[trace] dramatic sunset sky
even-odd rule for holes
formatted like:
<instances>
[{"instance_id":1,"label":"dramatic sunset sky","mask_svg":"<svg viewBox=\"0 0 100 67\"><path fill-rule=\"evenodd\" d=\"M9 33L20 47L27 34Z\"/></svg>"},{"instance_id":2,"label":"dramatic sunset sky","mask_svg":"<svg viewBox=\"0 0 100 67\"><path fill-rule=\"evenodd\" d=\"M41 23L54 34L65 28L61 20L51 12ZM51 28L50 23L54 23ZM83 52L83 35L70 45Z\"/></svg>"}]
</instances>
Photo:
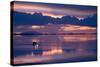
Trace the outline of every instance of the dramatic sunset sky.
<instances>
[{"instance_id":1,"label":"dramatic sunset sky","mask_svg":"<svg viewBox=\"0 0 100 67\"><path fill-rule=\"evenodd\" d=\"M64 5L60 4L59 5L57 4L40 3L36 3L26 2L21 2L15 1L12 7L12 10L15 11L27 13L34 14L34 12L38 12L41 13L39 12L43 13L43 15L51 16L52 17L57 18L58 17L59 18L65 15L75 16L76 17L80 19L84 18L88 16L90 16L96 14L97 10L96 6L92 6L91 8L91 6L87 6L73 5Z\"/></svg>"}]
</instances>

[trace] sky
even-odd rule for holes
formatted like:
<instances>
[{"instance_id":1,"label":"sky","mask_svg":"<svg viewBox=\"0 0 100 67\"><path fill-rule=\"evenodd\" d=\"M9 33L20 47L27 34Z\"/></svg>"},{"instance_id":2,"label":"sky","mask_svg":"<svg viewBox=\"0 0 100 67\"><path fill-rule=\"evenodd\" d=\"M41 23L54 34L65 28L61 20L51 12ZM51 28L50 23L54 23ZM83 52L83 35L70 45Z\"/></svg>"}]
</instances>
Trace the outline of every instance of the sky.
<instances>
[{"instance_id":1,"label":"sky","mask_svg":"<svg viewBox=\"0 0 100 67\"><path fill-rule=\"evenodd\" d=\"M85 6L81 5L76 5L62 4L53 4L45 3L31 2L23 2L19 1L21 2L17 1L14 1L14 4L12 6L12 10L14 11L26 13L33 14L36 12L38 13L42 13L43 15L50 16L56 18L61 18L61 17L66 15L73 16L78 17L76 18L82 19L86 17L91 16L97 13L97 7L95 6L89 6L83 5Z\"/></svg>"}]
</instances>

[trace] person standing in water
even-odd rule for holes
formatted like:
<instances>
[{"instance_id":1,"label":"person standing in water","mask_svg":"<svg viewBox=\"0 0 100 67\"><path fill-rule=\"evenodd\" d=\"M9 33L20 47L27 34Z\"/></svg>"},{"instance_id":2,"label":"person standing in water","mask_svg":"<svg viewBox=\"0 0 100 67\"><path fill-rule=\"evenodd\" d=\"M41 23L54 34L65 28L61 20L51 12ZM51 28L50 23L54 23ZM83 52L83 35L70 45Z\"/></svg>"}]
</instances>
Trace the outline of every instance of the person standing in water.
<instances>
[{"instance_id":1,"label":"person standing in water","mask_svg":"<svg viewBox=\"0 0 100 67\"><path fill-rule=\"evenodd\" d=\"M32 53L32 56L36 55L37 56L41 56L43 52L43 49L38 46L40 45L36 42L33 42L32 44L34 47L35 48Z\"/></svg>"},{"instance_id":2,"label":"person standing in water","mask_svg":"<svg viewBox=\"0 0 100 67\"><path fill-rule=\"evenodd\" d=\"M36 48L34 49L38 48L39 44L37 42L33 42L32 45Z\"/></svg>"}]
</instances>

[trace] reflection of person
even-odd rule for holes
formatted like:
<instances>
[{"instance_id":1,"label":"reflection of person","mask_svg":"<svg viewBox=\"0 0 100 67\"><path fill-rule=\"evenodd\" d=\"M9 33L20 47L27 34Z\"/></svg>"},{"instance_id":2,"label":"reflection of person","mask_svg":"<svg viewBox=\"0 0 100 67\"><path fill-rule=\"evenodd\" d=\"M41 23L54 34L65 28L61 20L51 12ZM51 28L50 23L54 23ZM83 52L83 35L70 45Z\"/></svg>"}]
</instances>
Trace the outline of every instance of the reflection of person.
<instances>
[{"instance_id":1,"label":"reflection of person","mask_svg":"<svg viewBox=\"0 0 100 67\"><path fill-rule=\"evenodd\" d=\"M43 51L42 48L39 48L39 44L37 42L33 42L33 44L32 44L35 48L32 52L32 56L33 54L36 55L42 55Z\"/></svg>"}]
</instances>

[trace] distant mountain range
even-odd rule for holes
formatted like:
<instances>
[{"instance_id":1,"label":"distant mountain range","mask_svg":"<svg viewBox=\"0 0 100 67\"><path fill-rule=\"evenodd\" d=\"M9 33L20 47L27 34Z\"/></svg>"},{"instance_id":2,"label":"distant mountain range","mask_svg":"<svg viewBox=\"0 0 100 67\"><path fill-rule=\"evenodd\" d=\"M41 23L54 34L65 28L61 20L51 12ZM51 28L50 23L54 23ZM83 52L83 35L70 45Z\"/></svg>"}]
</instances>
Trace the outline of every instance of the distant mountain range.
<instances>
[{"instance_id":1,"label":"distant mountain range","mask_svg":"<svg viewBox=\"0 0 100 67\"><path fill-rule=\"evenodd\" d=\"M25 31L27 32L23 32L19 34L15 33L12 34L15 35L77 35L90 34L98 34L96 32L92 33L74 33L70 32L66 33L48 33L50 32L46 33L41 33L43 32L39 33L41 32L31 31Z\"/></svg>"},{"instance_id":2,"label":"distant mountain range","mask_svg":"<svg viewBox=\"0 0 100 67\"><path fill-rule=\"evenodd\" d=\"M61 18L54 18L50 16L43 16L42 13L34 13L33 15L19 12L16 12L12 11L12 21L14 25L42 25L50 23L55 24L69 24L76 25L89 26L96 27L97 25L97 14L94 15L83 19L81 20L78 19L78 18L70 16L64 16Z\"/></svg>"}]
</instances>

